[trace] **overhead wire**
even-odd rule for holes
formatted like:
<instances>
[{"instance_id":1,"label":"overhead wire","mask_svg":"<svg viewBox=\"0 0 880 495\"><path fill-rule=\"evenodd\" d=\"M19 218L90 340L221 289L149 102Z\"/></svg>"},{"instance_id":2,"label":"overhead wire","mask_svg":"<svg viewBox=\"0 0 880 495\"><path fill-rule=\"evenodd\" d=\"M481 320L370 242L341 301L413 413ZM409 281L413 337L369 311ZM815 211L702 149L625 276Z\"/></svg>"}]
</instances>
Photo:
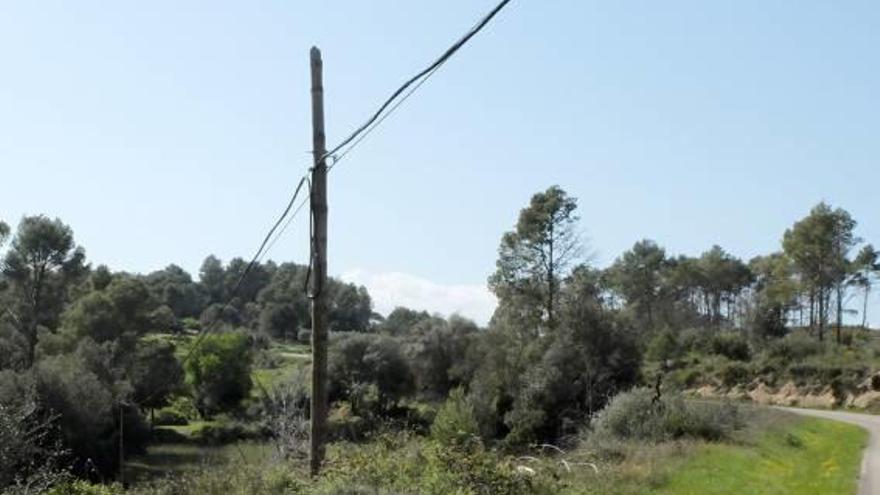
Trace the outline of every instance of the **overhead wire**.
<instances>
[{"instance_id":1,"label":"overhead wire","mask_svg":"<svg viewBox=\"0 0 880 495\"><path fill-rule=\"evenodd\" d=\"M392 114L435 73L443 65L440 64L427 74L402 97L368 128L362 133L343 152L338 155L333 155L333 161L328 168L328 173L355 148Z\"/></svg>"},{"instance_id":2,"label":"overhead wire","mask_svg":"<svg viewBox=\"0 0 880 495\"><path fill-rule=\"evenodd\" d=\"M263 255L267 254L283 235L287 229L306 204L310 199L310 194L303 199L303 200L293 211L284 224L275 236L269 243L263 253Z\"/></svg>"},{"instance_id":3,"label":"overhead wire","mask_svg":"<svg viewBox=\"0 0 880 495\"><path fill-rule=\"evenodd\" d=\"M192 357L203 341L205 337L215 329L221 321L222 315L233 303L244 281L254 267L268 250L267 245L277 229L287 218L298 198L303 186L308 181L307 176L303 176L298 183L293 194L282 212L264 238L259 247L244 270L242 271L224 303L222 304L219 317L215 319L205 328L201 329L189 349L180 362L181 370ZM155 396L159 391L158 389L141 401L143 403L147 402ZM302 205L296 210L300 209Z\"/></svg>"},{"instance_id":4,"label":"overhead wire","mask_svg":"<svg viewBox=\"0 0 880 495\"><path fill-rule=\"evenodd\" d=\"M276 230L287 217L288 214L292 209L303 186L306 183L307 179L304 175L300 180L291 198L282 213L265 236L257 251L254 255L249 263L239 276L228 297L221 309L221 313L231 306L231 304L237 296L244 280L262 256L267 244ZM208 330L202 330L196 340L180 364L185 364L191 357L193 353L204 338L218 323L220 318L214 320Z\"/></svg>"},{"instance_id":5,"label":"overhead wire","mask_svg":"<svg viewBox=\"0 0 880 495\"><path fill-rule=\"evenodd\" d=\"M325 154L324 157L333 156L348 144L354 141L377 121L387 109L393 105L394 101L412 85L441 66L474 37L478 33L511 1L503 0L479 21L435 60L424 69L415 74L394 91L362 125L358 127L347 137Z\"/></svg>"},{"instance_id":6,"label":"overhead wire","mask_svg":"<svg viewBox=\"0 0 880 495\"><path fill-rule=\"evenodd\" d=\"M503 0L428 66L410 78L394 91L364 123L329 151L324 153L319 160L334 160L326 171L330 171L423 85L442 66L490 22L511 0ZM243 282L253 268L281 237L298 213L311 198L311 192L288 217L303 187L308 180L307 174L301 178L291 198L282 213L265 236L258 249L247 266L242 272L232 289L226 301L221 307L221 313L228 308L237 296ZM206 329L202 329L181 362L181 368L188 362L203 340L220 322L218 317ZM281 225L281 230L274 234Z\"/></svg>"}]
</instances>

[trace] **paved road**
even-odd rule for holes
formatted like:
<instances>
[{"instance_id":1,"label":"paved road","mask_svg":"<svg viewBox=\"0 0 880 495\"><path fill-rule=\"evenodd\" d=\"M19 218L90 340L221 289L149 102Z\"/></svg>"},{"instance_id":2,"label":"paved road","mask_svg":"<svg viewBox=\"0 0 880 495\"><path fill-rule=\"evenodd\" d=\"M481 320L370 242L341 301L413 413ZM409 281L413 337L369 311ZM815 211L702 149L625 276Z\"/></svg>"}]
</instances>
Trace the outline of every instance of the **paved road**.
<instances>
[{"instance_id":1,"label":"paved road","mask_svg":"<svg viewBox=\"0 0 880 495\"><path fill-rule=\"evenodd\" d=\"M834 411L812 410L780 407L778 408L798 414L835 420L860 426L870 431L870 441L864 455L861 471L858 495L880 495L880 416Z\"/></svg>"}]
</instances>

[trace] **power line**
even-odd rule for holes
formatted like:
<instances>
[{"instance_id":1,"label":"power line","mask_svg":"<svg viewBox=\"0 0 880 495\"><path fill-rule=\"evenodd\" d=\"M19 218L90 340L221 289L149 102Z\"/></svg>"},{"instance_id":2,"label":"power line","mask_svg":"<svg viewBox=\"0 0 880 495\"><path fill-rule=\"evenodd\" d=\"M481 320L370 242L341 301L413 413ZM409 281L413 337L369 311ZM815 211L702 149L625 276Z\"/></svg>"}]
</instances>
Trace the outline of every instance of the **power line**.
<instances>
[{"instance_id":1,"label":"power line","mask_svg":"<svg viewBox=\"0 0 880 495\"><path fill-rule=\"evenodd\" d=\"M384 111L391 106L395 100L411 86L421 79L434 71L442 65L467 43L470 39L478 33L511 1L503 0L495 7L433 62L424 69L409 79L392 93L366 121L340 143L325 154L324 157L331 156L356 139L381 117Z\"/></svg>"},{"instance_id":2,"label":"power line","mask_svg":"<svg viewBox=\"0 0 880 495\"><path fill-rule=\"evenodd\" d=\"M297 185L287 205L266 235L249 263L239 276L228 297L221 308L219 317L210 323L210 325L200 331L184 358L180 361L181 369L191 358L206 336L214 330L221 320L222 314L227 308L229 308L236 297L245 279L254 267L268 250L267 245L275 232L278 228L287 218L298 198L303 186L307 181L307 176L303 176ZM143 403L148 402L158 393L158 389L139 402ZM295 211L291 218L292 219L302 206L302 204ZM290 221L284 226L289 225Z\"/></svg>"},{"instance_id":3,"label":"power line","mask_svg":"<svg viewBox=\"0 0 880 495\"><path fill-rule=\"evenodd\" d=\"M263 253L263 255L267 254L272 248L275 244L283 235L289 226L293 221L305 205L309 202L310 195L305 197L301 203L297 207L289 217L285 223L275 236L270 242Z\"/></svg>"},{"instance_id":4,"label":"power line","mask_svg":"<svg viewBox=\"0 0 880 495\"><path fill-rule=\"evenodd\" d=\"M487 14L433 62L394 91L366 121L336 146L324 154L322 158L332 157L342 149L350 144L348 148L334 159L328 171L334 167L431 77L446 62L488 24L511 0L503 0ZM288 204L264 238L257 251L238 279L225 303L221 306L221 313L230 307L246 277L254 267L279 239L299 212L310 198L311 194L294 210L293 214L288 217L304 184L307 180L307 176L302 176ZM210 326L200 331L198 336L181 362L181 366L185 365L196 351L207 334L211 332L221 319L217 318ZM285 223L277 235L273 236L281 224ZM153 393L145 401L153 397Z\"/></svg>"},{"instance_id":5,"label":"power line","mask_svg":"<svg viewBox=\"0 0 880 495\"><path fill-rule=\"evenodd\" d=\"M354 140L349 147L344 150L341 154L333 156L333 161L328 168L328 172L332 170L342 159L363 141L367 137L386 119L426 82L430 79L430 77L443 65L440 64L427 74L415 85L386 112L367 129Z\"/></svg>"},{"instance_id":6,"label":"power line","mask_svg":"<svg viewBox=\"0 0 880 495\"><path fill-rule=\"evenodd\" d=\"M306 177L304 175L300 180L290 200L280 216L266 235L257 251L247 266L242 272L224 304L221 309L221 313L231 306L232 301L236 298L243 282L254 266L258 263L264 252L266 246L272 236L285 219L293 207L300 192L306 181ZM180 364L183 365L189 360L204 338L218 323L221 320L216 318L206 330L201 331L199 335Z\"/></svg>"}]
</instances>

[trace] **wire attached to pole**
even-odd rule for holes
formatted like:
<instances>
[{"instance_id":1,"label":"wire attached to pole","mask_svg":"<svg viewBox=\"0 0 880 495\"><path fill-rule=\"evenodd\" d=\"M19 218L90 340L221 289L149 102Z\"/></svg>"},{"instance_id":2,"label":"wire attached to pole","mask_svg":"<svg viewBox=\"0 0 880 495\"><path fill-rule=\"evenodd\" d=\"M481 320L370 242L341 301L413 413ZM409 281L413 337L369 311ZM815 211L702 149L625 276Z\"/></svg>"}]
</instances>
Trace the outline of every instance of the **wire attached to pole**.
<instances>
[{"instance_id":1,"label":"wire attached to pole","mask_svg":"<svg viewBox=\"0 0 880 495\"><path fill-rule=\"evenodd\" d=\"M511 0L503 0L484 17L434 61L425 68L409 79L392 93L366 121L347 137L332 149L324 154L324 158L335 155L341 149L352 142L382 116L386 109L390 107L396 99L415 83L441 66L487 25Z\"/></svg>"}]
</instances>

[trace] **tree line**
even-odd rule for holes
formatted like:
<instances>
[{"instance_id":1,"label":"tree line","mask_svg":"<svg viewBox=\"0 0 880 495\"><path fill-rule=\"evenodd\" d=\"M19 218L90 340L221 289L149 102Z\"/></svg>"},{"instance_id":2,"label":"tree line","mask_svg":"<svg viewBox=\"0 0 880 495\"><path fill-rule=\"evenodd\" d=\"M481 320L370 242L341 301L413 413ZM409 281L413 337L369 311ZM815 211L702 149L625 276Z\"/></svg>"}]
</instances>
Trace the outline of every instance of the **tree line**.
<instances>
[{"instance_id":1,"label":"tree line","mask_svg":"<svg viewBox=\"0 0 880 495\"><path fill-rule=\"evenodd\" d=\"M308 339L308 300L303 289L308 268L292 263L257 263L237 285L249 263L237 257L225 264L212 255L204 260L197 281L176 264L144 275L112 271L104 265L92 266L87 260L84 248L76 243L72 229L60 220L39 215L23 217L15 229L0 221L0 249L5 249L0 263L0 416L9 438L25 439L24 432L49 428L39 438L56 440L70 456L73 472L94 477L104 477L117 470L119 437L124 436L125 455L142 452L151 434L144 415L164 406L175 396L190 395L206 415L237 405L250 391L251 352L273 339ZM331 278L327 288L331 295L331 325L334 331L365 332L376 322L367 290ZM184 366L173 343L150 336L160 334L192 335L206 330L212 334ZM0 467L6 475L27 472L26 466L38 465L32 458ZM15 452L40 452L32 446Z\"/></svg>"},{"instance_id":2,"label":"tree line","mask_svg":"<svg viewBox=\"0 0 880 495\"><path fill-rule=\"evenodd\" d=\"M642 239L603 270L584 261L577 201L557 185L535 194L500 241L496 269L487 281L499 304L486 329L456 315L448 318L402 307L384 317L375 313L367 289L333 279L329 284L331 305L330 396L334 410L361 428L379 427L389 421L426 422L417 403L461 402L448 410L468 411L467 425L485 442L510 449L574 436L613 396L645 381L642 372L643 353L661 332L689 328L708 334L739 332L758 343L768 342L802 326L821 341L833 326L838 344L855 295L860 297L863 326L867 327L867 299L879 269L877 252L856 235L856 223L847 211L821 203L783 233L779 251L744 261L714 245L698 256L671 255L654 241ZM271 390L263 403L241 408L252 390L251 367L255 359L272 359L264 351L271 341L308 341L307 267L292 263L258 263L242 278L249 263L238 257L225 263L211 255L203 261L197 280L176 264L144 276L91 266L69 227L57 219L25 216L14 230L0 221L0 241L5 247L0 275L0 407L0 434L42 426L74 460L73 471L86 476L112 473L118 460L114 447L123 433L127 453L137 453L152 438L146 415L182 397L204 416L230 411L243 421L262 421L274 416ZM293 404L304 418L309 391L303 373L296 373L280 403ZM211 331L184 364L174 343L158 335L190 335ZM23 458L21 466L41 466L34 458Z\"/></svg>"}]
</instances>

